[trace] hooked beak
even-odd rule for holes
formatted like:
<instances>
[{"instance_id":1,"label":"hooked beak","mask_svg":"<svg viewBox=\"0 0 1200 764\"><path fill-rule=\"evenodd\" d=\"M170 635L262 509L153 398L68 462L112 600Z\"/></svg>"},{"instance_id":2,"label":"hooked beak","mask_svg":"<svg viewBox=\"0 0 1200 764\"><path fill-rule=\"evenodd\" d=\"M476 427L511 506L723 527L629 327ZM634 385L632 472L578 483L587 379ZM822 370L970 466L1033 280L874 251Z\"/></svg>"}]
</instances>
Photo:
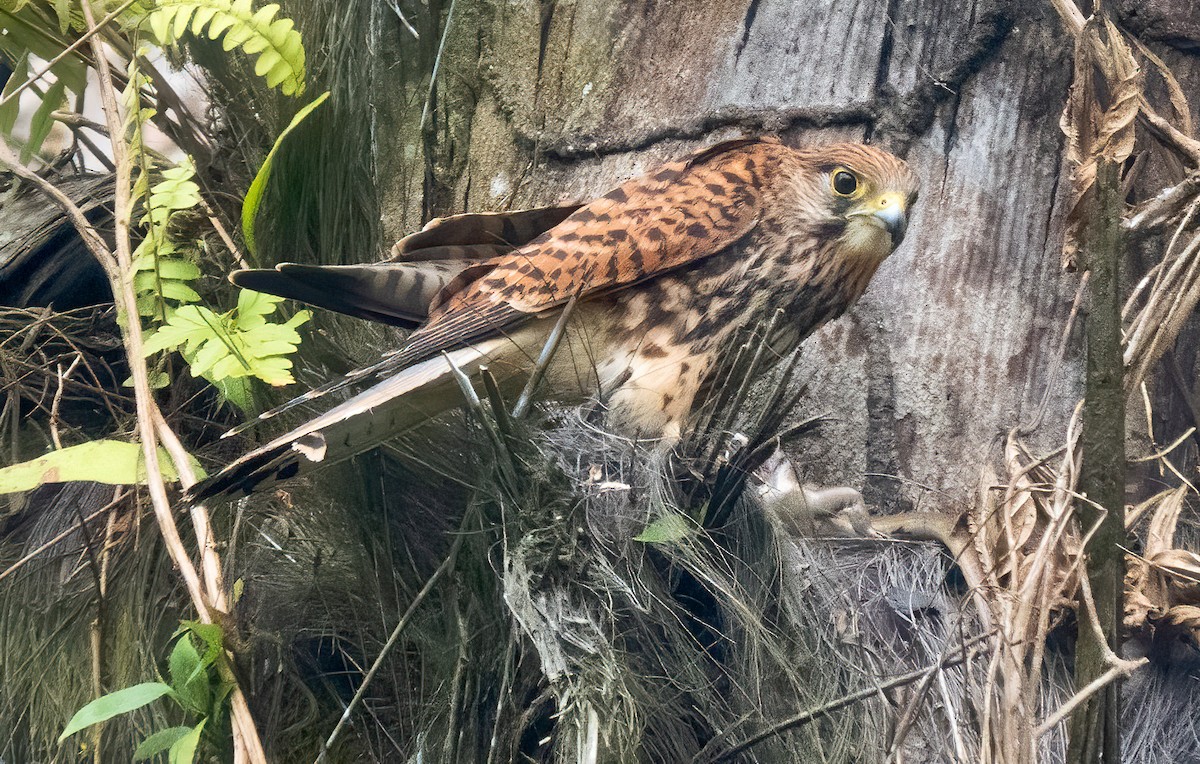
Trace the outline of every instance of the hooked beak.
<instances>
[{"instance_id":1,"label":"hooked beak","mask_svg":"<svg viewBox=\"0 0 1200 764\"><path fill-rule=\"evenodd\" d=\"M906 204L903 198L895 194L883 194L868 201L861 207L848 214L852 217L864 217L866 222L881 227L889 233L894 248L902 242L907 228L907 217Z\"/></svg>"}]
</instances>

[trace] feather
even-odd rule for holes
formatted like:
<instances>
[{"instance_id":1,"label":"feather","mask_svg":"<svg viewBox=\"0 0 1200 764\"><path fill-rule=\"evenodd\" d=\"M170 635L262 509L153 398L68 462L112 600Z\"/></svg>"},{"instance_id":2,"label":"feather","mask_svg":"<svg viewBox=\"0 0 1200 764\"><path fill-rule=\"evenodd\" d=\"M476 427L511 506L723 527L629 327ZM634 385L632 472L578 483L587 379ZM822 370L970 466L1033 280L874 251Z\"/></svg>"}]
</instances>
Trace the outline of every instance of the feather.
<instances>
[{"instance_id":1,"label":"feather","mask_svg":"<svg viewBox=\"0 0 1200 764\"><path fill-rule=\"evenodd\" d=\"M386 262L358 265L324 266L283 263L272 269L240 270L230 274L230 281L240 287L301 301L307 304L360 318L411 329L427 320L432 301L445 286L470 265L468 260L409 263Z\"/></svg>"},{"instance_id":2,"label":"feather","mask_svg":"<svg viewBox=\"0 0 1200 764\"><path fill-rule=\"evenodd\" d=\"M401 239L393 248L392 260L410 262L433 259L483 259L505 253L525 245L560 223L582 205L569 204L510 212L490 213L468 213L431 220L422 230ZM464 251L473 254L464 257Z\"/></svg>"},{"instance_id":3,"label":"feather","mask_svg":"<svg viewBox=\"0 0 1200 764\"><path fill-rule=\"evenodd\" d=\"M247 453L212 477L191 487L185 498L192 503L224 494L249 493L325 465L333 464L351 457L419 425L440 413L461 404L463 394L452 376L449 362L473 375L480 366L502 360L513 343L504 338L496 338L415 364L371 387L325 413ZM513 369L513 365L501 363L499 369Z\"/></svg>"},{"instance_id":4,"label":"feather","mask_svg":"<svg viewBox=\"0 0 1200 764\"><path fill-rule=\"evenodd\" d=\"M765 195L794 152L775 141L735 140L703 150L703 162L690 158L666 164L656 171L627 182L602 197L576 210L560 224L520 249L489 262L487 271L469 280L454 279L439 296L430 321L409 338L405 351L413 361L466 341L509 329L530 317L560 307L575 296L582 299L645 280L720 253L754 230ZM745 182L731 183L730 177L740 178Z\"/></svg>"},{"instance_id":5,"label":"feather","mask_svg":"<svg viewBox=\"0 0 1200 764\"><path fill-rule=\"evenodd\" d=\"M625 183L587 205L543 208L512 213L458 215L432 221L424 230L402 239L394 248L393 262L419 262L430 248L457 248L507 236L519 241L557 218L562 221L511 253L473 264L448 283L431 305L431 320L411 335L405 347L376 363L303 394L257 417L261 421L366 379L383 377L409 365L485 337L510 332L534 315L557 309L577 294L582 299L650 278L723 251L755 228L764 195L791 160L793 151L773 140L743 139L724 142ZM251 421L228 434L240 433L255 424Z\"/></svg>"}]
</instances>

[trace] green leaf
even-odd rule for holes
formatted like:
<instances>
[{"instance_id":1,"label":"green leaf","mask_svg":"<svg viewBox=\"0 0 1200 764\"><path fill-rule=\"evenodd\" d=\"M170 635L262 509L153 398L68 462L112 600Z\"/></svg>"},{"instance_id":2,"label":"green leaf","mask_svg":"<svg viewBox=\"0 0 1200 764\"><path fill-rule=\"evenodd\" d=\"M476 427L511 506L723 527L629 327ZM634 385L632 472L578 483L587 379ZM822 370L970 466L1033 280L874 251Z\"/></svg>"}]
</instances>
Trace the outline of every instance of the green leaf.
<instances>
[{"instance_id":1,"label":"green leaf","mask_svg":"<svg viewBox=\"0 0 1200 764\"><path fill-rule=\"evenodd\" d=\"M142 271L135 274L134 279L134 285L135 291L141 294L159 294L164 298L184 303L191 302L196 302L201 299L198 293L183 281L174 279L160 271L157 277L153 271Z\"/></svg>"},{"instance_id":2,"label":"green leaf","mask_svg":"<svg viewBox=\"0 0 1200 764\"><path fill-rule=\"evenodd\" d=\"M237 19L233 14L222 12L218 12L212 21L208 28L208 36L210 40L215 40L231 27L237 23Z\"/></svg>"},{"instance_id":3,"label":"green leaf","mask_svg":"<svg viewBox=\"0 0 1200 764\"><path fill-rule=\"evenodd\" d=\"M205 719L195 726L190 732L183 736L171 746L169 753L169 764L193 764L201 735L207 720Z\"/></svg>"},{"instance_id":4,"label":"green leaf","mask_svg":"<svg viewBox=\"0 0 1200 764\"><path fill-rule=\"evenodd\" d=\"M173 17L171 13L162 11L157 11L149 16L147 22L151 28L151 32L156 41L161 45L168 45L171 41L171 30Z\"/></svg>"},{"instance_id":5,"label":"green leaf","mask_svg":"<svg viewBox=\"0 0 1200 764\"><path fill-rule=\"evenodd\" d=\"M20 97L15 97L0 107L0 135L7 137L11 136L20 109ZM12 73L0 97L7 97L28 79L29 55L27 51L20 58L15 65Z\"/></svg>"},{"instance_id":6,"label":"green leaf","mask_svg":"<svg viewBox=\"0 0 1200 764\"><path fill-rule=\"evenodd\" d=\"M199 715L206 715L211 699L211 689L206 668L189 635L185 633L177 642L169 657L168 670L171 680L171 685L182 705L187 709Z\"/></svg>"},{"instance_id":7,"label":"green leaf","mask_svg":"<svg viewBox=\"0 0 1200 764\"><path fill-rule=\"evenodd\" d=\"M246 289L239 291L237 307L239 325L245 328L260 325L266 320L255 322L252 317L264 317L273 313L284 298L269 294Z\"/></svg>"},{"instance_id":8,"label":"green leaf","mask_svg":"<svg viewBox=\"0 0 1200 764\"><path fill-rule=\"evenodd\" d=\"M222 397L248 415L255 413L254 384L249 376L244 377L233 377L221 379L214 379L212 382Z\"/></svg>"},{"instance_id":9,"label":"green leaf","mask_svg":"<svg viewBox=\"0 0 1200 764\"><path fill-rule=\"evenodd\" d=\"M306 117L329 97L330 93L327 91L299 110L288 125L278 137L265 159L250 187L243 202L242 211L243 234L247 247L252 254L257 253L254 235L254 221L270 175L273 158L284 140Z\"/></svg>"},{"instance_id":10,"label":"green leaf","mask_svg":"<svg viewBox=\"0 0 1200 764\"><path fill-rule=\"evenodd\" d=\"M202 275L198 266L189 260L160 258L156 269L159 275L163 279L179 281L185 281L197 279Z\"/></svg>"},{"instance_id":11,"label":"green leaf","mask_svg":"<svg viewBox=\"0 0 1200 764\"><path fill-rule=\"evenodd\" d=\"M185 5L176 16L171 34L172 39L179 39L187 30L191 14L194 9L192 5Z\"/></svg>"},{"instance_id":12,"label":"green leaf","mask_svg":"<svg viewBox=\"0 0 1200 764\"><path fill-rule=\"evenodd\" d=\"M135 750L132 761L137 762L149 760L158 754L168 750L181 738L193 731L192 727L180 726L165 729L155 733L146 738Z\"/></svg>"},{"instance_id":13,"label":"green leaf","mask_svg":"<svg viewBox=\"0 0 1200 764\"><path fill-rule=\"evenodd\" d=\"M196 291L186 284L179 281L164 279L159 282L161 293L164 298L184 303L201 301L201 297Z\"/></svg>"},{"instance_id":14,"label":"green leaf","mask_svg":"<svg viewBox=\"0 0 1200 764\"><path fill-rule=\"evenodd\" d=\"M671 513L658 518L645 528L642 533L634 537L634 540L646 543L668 543L680 540L695 532L696 527L690 519L681 514Z\"/></svg>"},{"instance_id":15,"label":"green leaf","mask_svg":"<svg viewBox=\"0 0 1200 764\"><path fill-rule=\"evenodd\" d=\"M145 317L158 316L163 303L157 298L157 295L145 294L137 297L137 306L139 315Z\"/></svg>"},{"instance_id":16,"label":"green leaf","mask_svg":"<svg viewBox=\"0 0 1200 764\"><path fill-rule=\"evenodd\" d=\"M60 744L68 737L76 732L119 715L127 713L142 707L163 696L171 693L171 687L159 681L135 685L100 697L83 706L70 720L58 740Z\"/></svg>"},{"instance_id":17,"label":"green leaf","mask_svg":"<svg viewBox=\"0 0 1200 764\"><path fill-rule=\"evenodd\" d=\"M112 440L96 440L55 451L38 458L0 469L0 493L11 493L31 490L42 484L78 481L90 481L113 485L142 484L147 480L141 444ZM160 467L164 481L173 482L179 479L166 450L159 448Z\"/></svg>"},{"instance_id":18,"label":"green leaf","mask_svg":"<svg viewBox=\"0 0 1200 764\"><path fill-rule=\"evenodd\" d=\"M161 232L152 231L139 245L135 251L132 266L135 271L146 271L155 270L158 263L180 252L181 248L180 243L167 238L161 238L152 235Z\"/></svg>"},{"instance_id":19,"label":"green leaf","mask_svg":"<svg viewBox=\"0 0 1200 764\"><path fill-rule=\"evenodd\" d=\"M191 31L193 35L198 36L209 23L220 9L214 6L200 7L196 12L192 24Z\"/></svg>"},{"instance_id":20,"label":"green leaf","mask_svg":"<svg viewBox=\"0 0 1200 764\"><path fill-rule=\"evenodd\" d=\"M186 633L195 634L206 646L205 652L201 660L206 667L212 665L217 659L224 648L223 643L224 634L221 625L205 623L193 620L182 620L180 629L176 631L177 635Z\"/></svg>"},{"instance_id":21,"label":"green leaf","mask_svg":"<svg viewBox=\"0 0 1200 764\"><path fill-rule=\"evenodd\" d=\"M60 80L50 86L37 109L31 119L29 137L21 153L21 161L26 162L39 151L55 123L51 114L62 106L65 95L65 83Z\"/></svg>"},{"instance_id":22,"label":"green leaf","mask_svg":"<svg viewBox=\"0 0 1200 764\"><path fill-rule=\"evenodd\" d=\"M58 18L60 34L66 35L70 28L72 0L54 0L54 9Z\"/></svg>"},{"instance_id":23,"label":"green leaf","mask_svg":"<svg viewBox=\"0 0 1200 764\"><path fill-rule=\"evenodd\" d=\"M186 305L181 307L169 318L167 322L145 340L143 354L147 356L166 350L171 350L184 346L184 356L195 353L201 344L216 337L223 324L222 318L204 306Z\"/></svg>"},{"instance_id":24,"label":"green leaf","mask_svg":"<svg viewBox=\"0 0 1200 764\"><path fill-rule=\"evenodd\" d=\"M235 362L241 363L236 357L231 355L230 348L218 339L209 339L204 342L189 361L192 373L196 376L209 376L214 366L224 360L232 357Z\"/></svg>"}]
</instances>

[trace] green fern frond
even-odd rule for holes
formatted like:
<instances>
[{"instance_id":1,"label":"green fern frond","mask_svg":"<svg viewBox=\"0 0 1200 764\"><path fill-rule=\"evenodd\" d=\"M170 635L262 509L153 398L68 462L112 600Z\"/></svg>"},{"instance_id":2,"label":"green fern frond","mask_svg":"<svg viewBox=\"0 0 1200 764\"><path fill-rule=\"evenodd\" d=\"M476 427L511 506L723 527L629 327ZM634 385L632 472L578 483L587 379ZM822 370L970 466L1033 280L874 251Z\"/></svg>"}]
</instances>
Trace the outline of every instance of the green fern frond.
<instances>
[{"instance_id":1,"label":"green fern frond","mask_svg":"<svg viewBox=\"0 0 1200 764\"><path fill-rule=\"evenodd\" d=\"M147 213L142 222L150 226L166 225L171 215L179 211L192 209L200 204L199 186L192 180L195 170L189 158L175 167L163 170L161 174L162 180L151 188Z\"/></svg>"},{"instance_id":2,"label":"green fern frond","mask_svg":"<svg viewBox=\"0 0 1200 764\"><path fill-rule=\"evenodd\" d=\"M148 180L149 166L142 171L135 185L143 202L144 214L140 221L145 230L145 237L134 253L134 286L140 314L145 317L157 317L158 323L167 322L176 306L200 301L200 296L189 283L201 275L194 261L195 246L171 240L168 230L172 219L178 213L195 208L200 202L199 187L192 179L195 171L189 158L176 166L162 171L160 181L151 186Z\"/></svg>"},{"instance_id":3,"label":"green fern frond","mask_svg":"<svg viewBox=\"0 0 1200 764\"><path fill-rule=\"evenodd\" d=\"M311 318L310 311L301 311L283 324L272 323L267 319L277 308L282 298L243 289L239 296L238 307L224 314L218 314L203 306L186 305L173 312L167 323L146 340L145 349L147 355L167 350L178 350L189 363L193 374L213 381L254 377L275 386L293 383L291 355L302 340L296 329Z\"/></svg>"},{"instance_id":4,"label":"green fern frond","mask_svg":"<svg viewBox=\"0 0 1200 764\"><path fill-rule=\"evenodd\" d=\"M286 18L275 18L280 8L278 4L269 4L255 12L248 0L163 0L146 21L155 37L163 46L175 43L189 31L195 36L206 34L211 41L223 37L222 44L226 52L240 47L247 55L256 56L255 72L264 78L270 87L279 87L285 95L296 95L303 92L305 85L305 53L300 35L294 28L294 22Z\"/></svg>"}]
</instances>

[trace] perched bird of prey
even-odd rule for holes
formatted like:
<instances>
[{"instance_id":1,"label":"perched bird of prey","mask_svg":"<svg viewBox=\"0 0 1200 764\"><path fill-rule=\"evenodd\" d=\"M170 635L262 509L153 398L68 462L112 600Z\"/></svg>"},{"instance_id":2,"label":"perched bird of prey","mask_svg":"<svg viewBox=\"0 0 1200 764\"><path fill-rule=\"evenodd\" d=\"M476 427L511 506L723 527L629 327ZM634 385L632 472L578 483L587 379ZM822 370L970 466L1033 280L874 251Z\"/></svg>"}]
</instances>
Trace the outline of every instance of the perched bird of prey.
<instances>
[{"instance_id":1,"label":"perched bird of prey","mask_svg":"<svg viewBox=\"0 0 1200 764\"><path fill-rule=\"evenodd\" d=\"M485 365L502 385L520 390L565 306L573 304L564 339L547 370L544 385L548 397L571 402L596 397L607 406L609 425L621 432L673 443L687 425L698 396L730 360L738 331L772 323L771 349L782 355L826 322L840 315L861 295L879 265L903 239L918 180L903 161L877 148L849 143L795 149L769 138L733 140L708 147L628 181L586 205L493 214L467 214L437 220L397 244L389 261L357 266L280 265L276 269L239 271L230 277L235 284L369 319L416 328L403 347L349 381L379 380L373 387L243 456L192 491L192 498L251 491L317 466L348 458L464 402L451 365L474 378Z\"/></svg>"}]
</instances>

